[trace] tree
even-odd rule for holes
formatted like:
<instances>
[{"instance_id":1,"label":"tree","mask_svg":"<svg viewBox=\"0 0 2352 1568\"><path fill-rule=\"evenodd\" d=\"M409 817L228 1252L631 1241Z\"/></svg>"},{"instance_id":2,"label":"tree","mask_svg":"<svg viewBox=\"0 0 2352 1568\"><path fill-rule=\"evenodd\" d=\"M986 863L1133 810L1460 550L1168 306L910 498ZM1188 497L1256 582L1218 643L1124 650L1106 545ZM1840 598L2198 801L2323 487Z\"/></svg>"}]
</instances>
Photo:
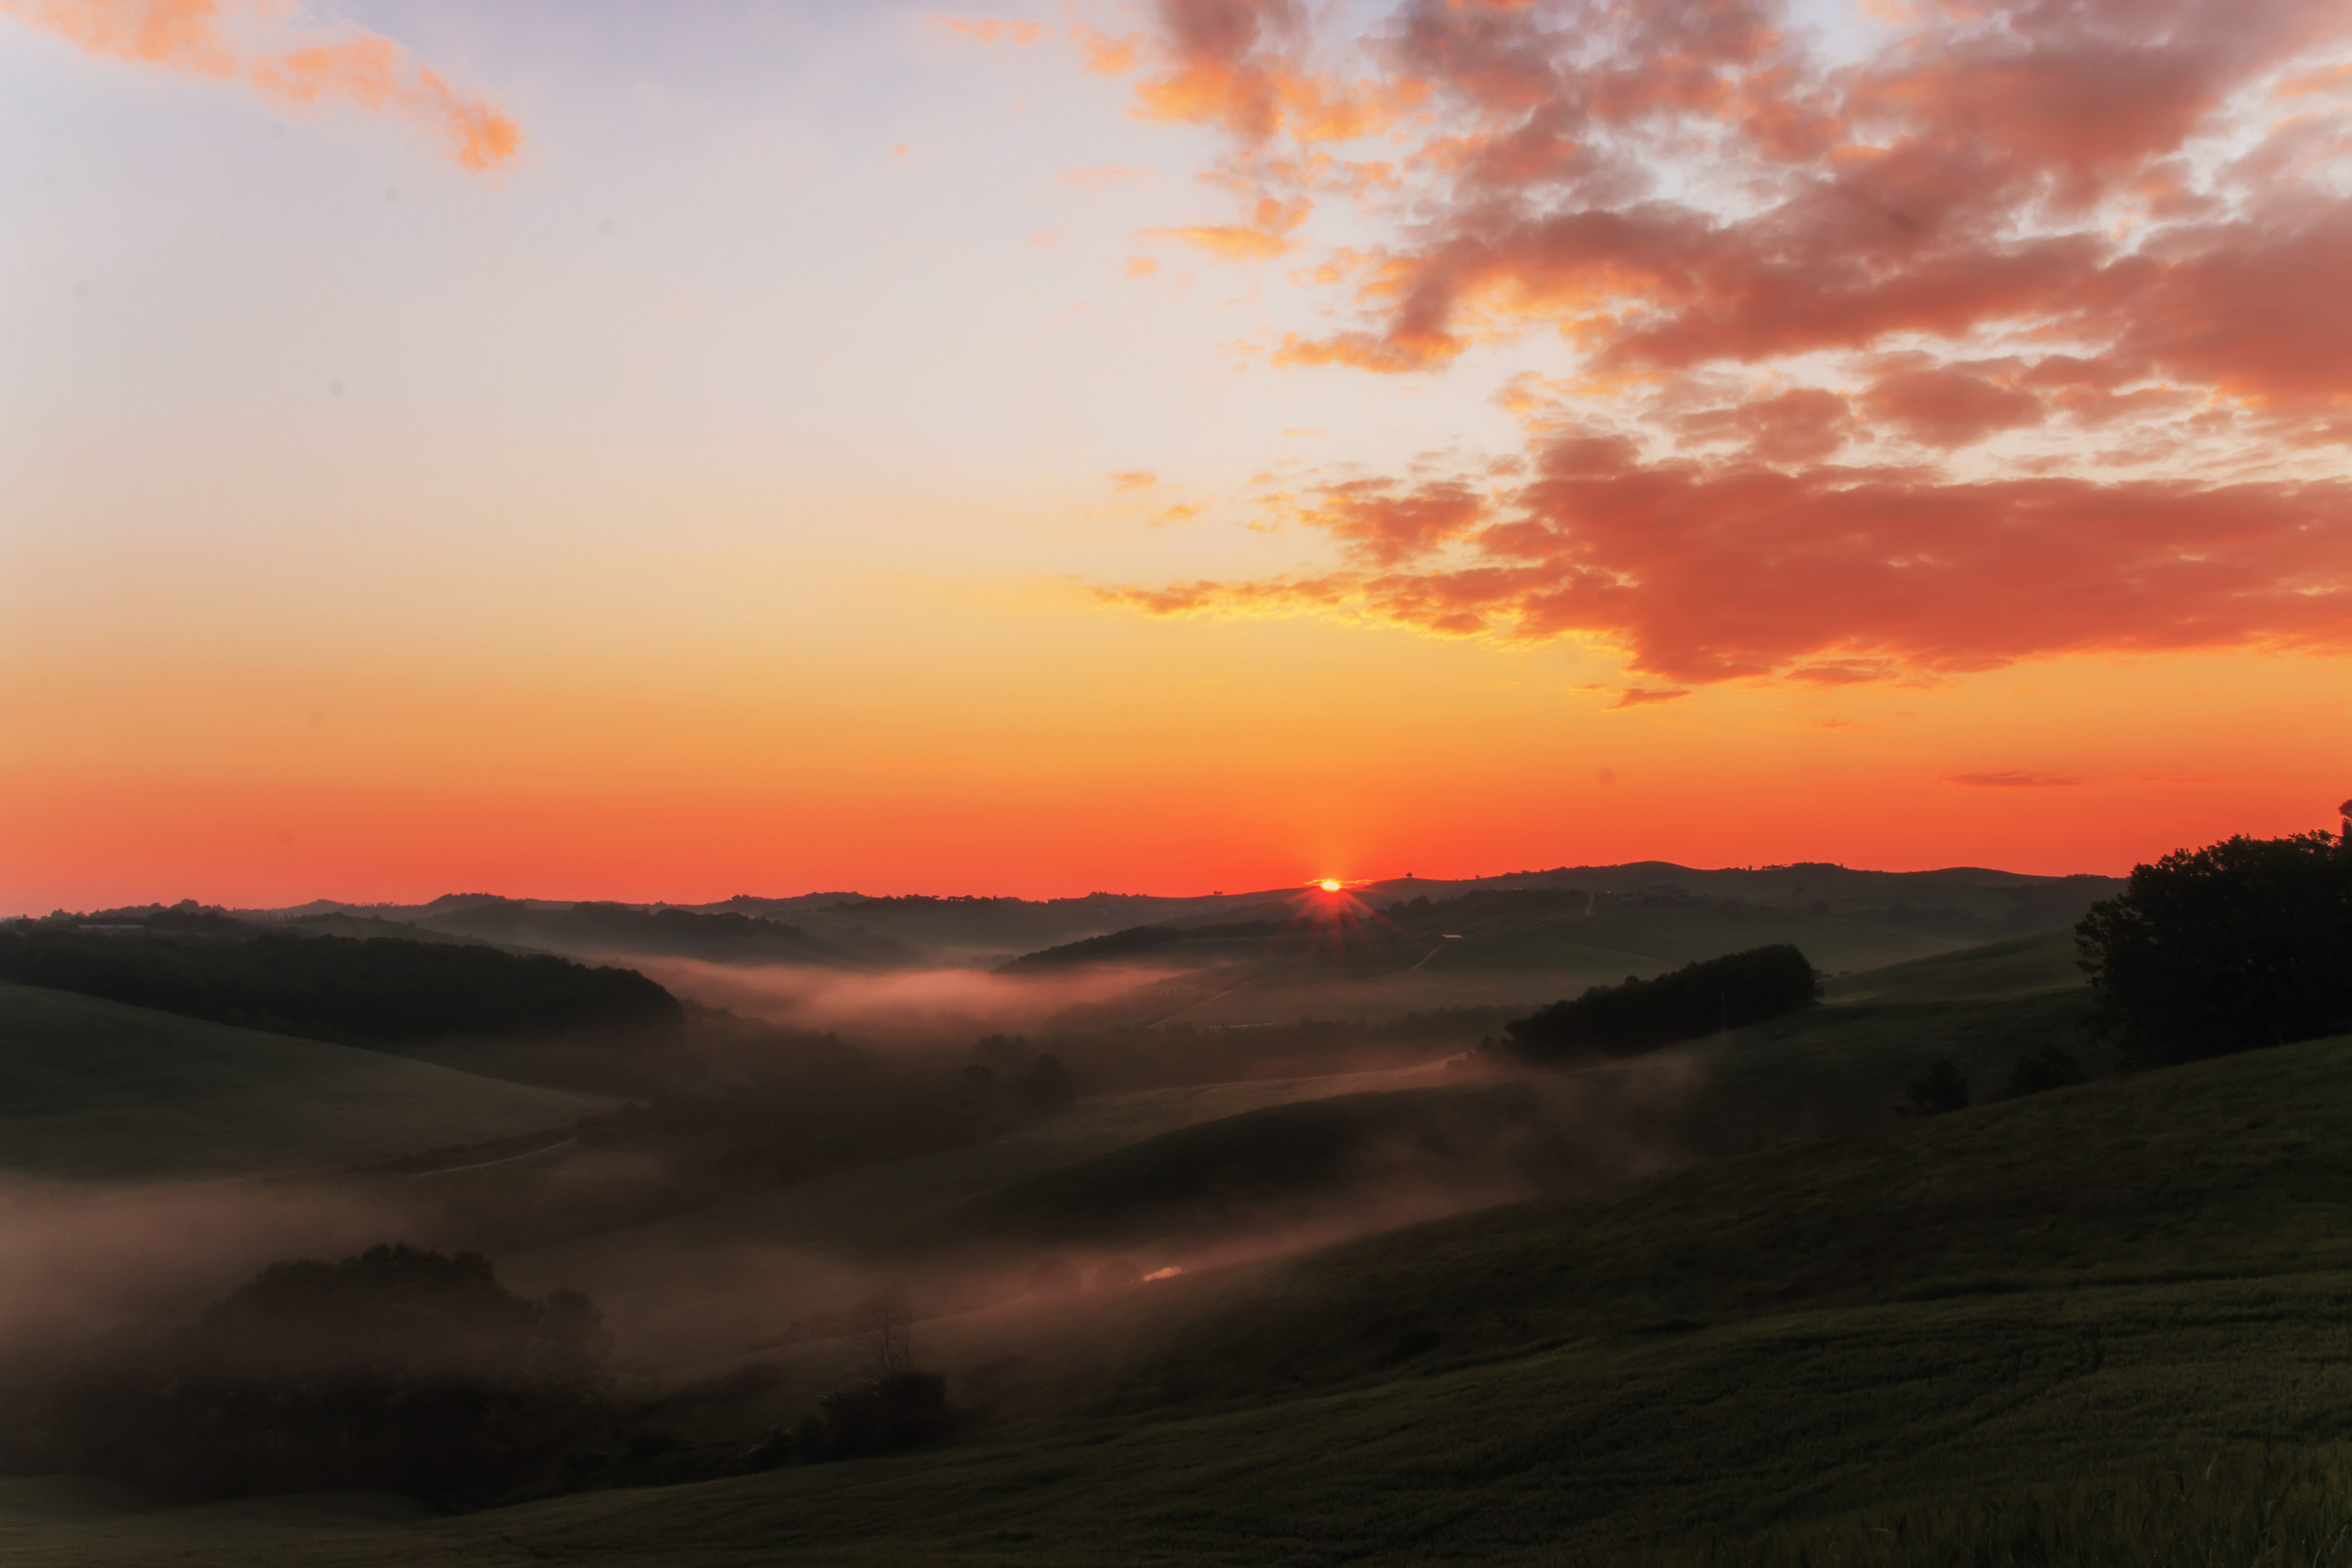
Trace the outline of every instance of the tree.
<instances>
[{"instance_id":1,"label":"tree","mask_svg":"<svg viewBox=\"0 0 2352 1568\"><path fill-rule=\"evenodd\" d=\"M882 1384L910 1370L912 1362L911 1325L913 1320L909 1296L905 1284L895 1282L862 1300L858 1308L859 1324L867 1346L876 1385Z\"/></svg>"},{"instance_id":2,"label":"tree","mask_svg":"<svg viewBox=\"0 0 2352 1568\"><path fill-rule=\"evenodd\" d=\"M1054 1054L1047 1054L1037 1057L1022 1078L1022 1093L1032 1107L1040 1112L1051 1113L1068 1108L1076 1099L1074 1085L1065 1067Z\"/></svg>"},{"instance_id":3,"label":"tree","mask_svg":"<svg viewBox=\"0 0 2352 1568\"><path fill-rule=\"evenodd\" d=\"M2076 928L2079 952L2126 1065L2144 1068L2317 1037L2352 1026L2352 842L2315 831L2270 841L2239 836L2134 867L2124 894L2094 906Z\"/></svg>"},{"instance_id":4,"label":"tree","mask_svg":"<svg viewBox=\"0 0 2352 1568\"><path fill-rule=\"evenodd\" d=\"M1780 944L1700 961L1646 981L1630 975L1621 986L1593 986L1575 999L1558 1002L1505 1026L1515 1052L1532 1062L1552 1062L1593 1053L1629 1054L1768 1019L1812 1004L1819 997L1819 980L1806 956L1793 945Z\"/></svg>"},{"instance_id":5,"label":"tree","mask_svg":"<svg viewBox=\"0 0 2352 1568\"><path fill-rule=\"evenodd\" d=\"M110 1476L169 1496L193 1499L321 1489L391 1490L441 1499L501 1484L560 1447L595 1403L611 1340L588 1298L563 1290L543 1298L522 1298L500 1285L484 1257L388 1245L337 1262L314 1258L273 1263L186 1327L114 1343L66 1373L49 1392L49 1459L60 1467Z\"/></svg>"}]
</instances>

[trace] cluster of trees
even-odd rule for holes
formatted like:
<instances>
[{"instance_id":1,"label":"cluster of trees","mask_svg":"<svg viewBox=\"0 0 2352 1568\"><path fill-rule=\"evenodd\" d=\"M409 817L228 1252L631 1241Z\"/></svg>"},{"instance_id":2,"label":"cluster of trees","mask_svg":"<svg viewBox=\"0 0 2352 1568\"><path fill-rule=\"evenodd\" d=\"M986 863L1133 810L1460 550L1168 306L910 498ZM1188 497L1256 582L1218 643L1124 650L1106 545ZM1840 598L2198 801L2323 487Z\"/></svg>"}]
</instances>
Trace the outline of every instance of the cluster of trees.
<instances>
[{"instance_id":1,"label":"cluster of trees","mask_svg":"<svg viewBox=\"0 0 2352 1568\"><path fill-rule=\"evenodd\" d=\"M2316 832L2270 840L2236 837L2134 867L2124 894L2094 906L2076 930L2079 950L2126 1066L2156 1066L2352 1030L2352 829L2344 836Z\"/></svg>"},{"instance_id":2,"label":"cluster of trees","mask_svg":"<svg viewBox=\"0 0 2352 1568\"><path fill-rule=\"evenodd\" d=\"M186 1325L115 1334L41 1382L0 1389L0 1468L21 1473L70 1472L116 1479L154 1500L189 1502L319 1490L388 1491L455 1509L601 1486L666 1484L911 1447L955 1435L972 1416L948 1402L945 1377L912 1366L912 1312L904 1288L887 1289L858 1306L851 1326L869 1348L869 1379L826 1396L795 1426L772 1426L746 1450L741 1434L773 1414L776 1369L752 1365L715 1381L632 1399L615 1396L606 1369L612 1342L593 1303L574 1291L528 1298L502 1286L484 1257L389 1244L338 1261L307 1259L273 1263ZM674 1424L681 1415L710 1430L693 1439Z\"/></svg>"},{"instance_id":3,"label":"cluster of trees","mask_svg":"<svg viewBox=\"0 0 2352 1568\"><path fill-rule=\"evenodd\" d=\"M220 915L155 912L136 929L85 929L91 923L68 916L0 924L0 980L56 988L210 1020L356 1045L378 1046L457 1035L526 1036L593 1029L672 1028L683 1020L681 1005L667 991L638 972L459 943L293 935L265 930Z\"/></svg>"},{"instance_id":4,"label":"cluster of trees","mask_svg":"<svg viewBox=\"0 0 2352 1568\"><path fill-rule=\"evenodd\" d=\"M1820 996L1820 980L1806 956L1793 945L1778 944L1696 962L1647 981L1630 976L1620 985L1592 987L1579 997L1553 1004L1505 1027L1511 1051L1528 1061L1547 1064L1592 1054L1630 1054L1773 1018L1814 1004Z\"/></svg>"},{"instance_id":5,"label":"cluster of trees","mask_svg":"<svg viewBox=\"0 0 2352 1568\"><path fill-rule=\"evenodd\" d=\"M104 1344L40 1392L32 1441L34 1463L117 1479L162 1498L192 1500L322 1489L389 1490L443 1503L493 1494L568 1443L571 1432L600 1406L610 1338L593 1303L574 1291L528 1298L505 1289L479 1254L449 1254L386 1245L337 1262L313 1259L274 1263L188 1325Z\"/></svg>"}]
</instances>

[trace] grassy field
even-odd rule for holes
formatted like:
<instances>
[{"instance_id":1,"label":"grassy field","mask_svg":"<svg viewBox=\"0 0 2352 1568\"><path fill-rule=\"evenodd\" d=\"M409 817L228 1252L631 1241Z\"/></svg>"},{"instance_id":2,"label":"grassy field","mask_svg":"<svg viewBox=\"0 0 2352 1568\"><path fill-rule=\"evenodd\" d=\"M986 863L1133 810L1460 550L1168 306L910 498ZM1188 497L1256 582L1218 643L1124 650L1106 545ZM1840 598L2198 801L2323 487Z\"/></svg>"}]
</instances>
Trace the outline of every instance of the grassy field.
<instances>
[{"instance_id":1,"label":"grassy field","mask_svg":"<svg viewBox=\"0 0 2352 1568\"><path fill-rule=\"evenodd\" d=\"M151 1513L65 1482L16 1482L0 1493L0 1550L23 1563L366 1564L514 1561L910 1563L2340 1562L2352 1382L2352 1039L2335 1039L2101 1082L1935 1119L1788 1143L1578 1200L1520 1203L1120 1293L1004 1306L918 1326L920 1355L993 1415L977 1438L927 1453L796 1468L689 1486L588 1494L449 1519L399 1517L386 1503L311 1498Z\"/></svg>"},{"instance_id":2,"label":"grassy field","mask_svg":"<svg viewBox=\"0 0 2352 1568\"><path fill-rule=\"evenodd\" d=\"M52 990L0 984L0 1173L113 1180L248 1176L367 1163L431 1148L479 1142L564 1125L608 1103L601 1099L485 1078L376 1052L245 1030Z\"/></svg>"},{"instance_id":3,"label":"grassy field","mask_svg":"<svg viewBox=\"0 0 2352 1568\"><path fill-rule=\"evenodd\" d=\"M604 1306L620 1336L623 1361L637 1372L716 1368L799 1319L855 1298L878 1270L923 1275L899 1243L952 1234L967 1206L1025 1182L1048 1181L1167 1134L1324 1097L1431 1087L1446 1080L1442 1064L1414 1068L1153 1090L1086 1099L1072 1113L1037 1123L1016 1136L938 1154L824 1175L685 1214L502 1258L506 1273L525 1289L581 1288ZM1936 956L1833 984L1833 1003L1784 1020L1543 1083L1551 1115L1573 1152L1572 1173L1583 1186L1605 1186L1787 1138L1889 1127L1904 1086L1928 1059L1951 1054L1975 1079L1995 1082L2016 1054L2046 1038L2068 1039L2086 997L2080 974L2052 958L2068 942L2062 933ZM1195 1261L1192 1248L1158 1247L1132 1230L1121 1239L1145 1267Z\"/></svg>"},{"instance_id":4,"label":"grassy field","mask_svg":"<svg viewBox=\"0 0 2352 1568\"><path fill-rule=\"evenodd\" d=\"M892 1243L910 1233L931 1235L943 1216L985 1194L1180 1129L1304 1100L1435 1084L1440 1071L1426 1068L1144 1091L1082 1101L1075 1110L991 1142L917 1158L835 1172L652 1223L501 1258L502 1277L534 1294L562 1287L584 1290L598 1301L619 1336L621 1362L639 1374L726 1365L797 1319L855 1298L877 1269L906 1269Z\"/></svg>"}]
</instances>

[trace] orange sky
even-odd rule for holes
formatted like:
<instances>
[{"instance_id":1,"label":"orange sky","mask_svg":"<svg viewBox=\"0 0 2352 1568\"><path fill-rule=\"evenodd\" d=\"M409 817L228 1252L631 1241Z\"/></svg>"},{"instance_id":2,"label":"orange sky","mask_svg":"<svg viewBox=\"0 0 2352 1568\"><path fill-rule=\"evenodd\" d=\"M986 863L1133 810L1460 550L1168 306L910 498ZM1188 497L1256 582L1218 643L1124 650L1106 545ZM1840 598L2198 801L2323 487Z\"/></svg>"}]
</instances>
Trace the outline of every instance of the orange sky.
<instances>
[{"instance_id":1,"label":"orange sky","mask_svg":"<svg viewBox=\"0 0 2352 1568\"><path fill-rule=\"evenodd\" d=\"M1642 858L2105 871L2221 834L2322 827L2352 785L2352 16L2304 3L1877 8L1301 5L1210 0L987 16L809 6L299 8L176 0L0 0L0 209L27 242L0 274L0 908L424 898L454 890L698 901L743 892L1174 892Z\"/></svg>"}]
</instances>

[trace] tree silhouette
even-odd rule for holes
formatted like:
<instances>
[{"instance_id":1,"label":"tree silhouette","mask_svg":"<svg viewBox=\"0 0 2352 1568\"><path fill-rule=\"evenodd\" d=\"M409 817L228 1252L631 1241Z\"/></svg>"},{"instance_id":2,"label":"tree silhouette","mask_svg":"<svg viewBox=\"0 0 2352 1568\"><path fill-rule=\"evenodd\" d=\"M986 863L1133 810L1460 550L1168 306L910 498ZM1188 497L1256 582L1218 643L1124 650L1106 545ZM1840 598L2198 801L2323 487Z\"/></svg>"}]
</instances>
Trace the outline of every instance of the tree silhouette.
<instances>
[{"instance_id":1,"label":"tree silhouette","mask_svg":"<svg viewBox=\"0 0 2352 1568\"><path fill-rule=\"evenodd\" d=\"M2079 952L2128 1066L2153 1066L2316 1037L2352 1026L2352 841L2322 831L2268 841L2239 836L2134 867L2124 894L2094 906L2076 929Z\"/></svg>"}]
</instances>

